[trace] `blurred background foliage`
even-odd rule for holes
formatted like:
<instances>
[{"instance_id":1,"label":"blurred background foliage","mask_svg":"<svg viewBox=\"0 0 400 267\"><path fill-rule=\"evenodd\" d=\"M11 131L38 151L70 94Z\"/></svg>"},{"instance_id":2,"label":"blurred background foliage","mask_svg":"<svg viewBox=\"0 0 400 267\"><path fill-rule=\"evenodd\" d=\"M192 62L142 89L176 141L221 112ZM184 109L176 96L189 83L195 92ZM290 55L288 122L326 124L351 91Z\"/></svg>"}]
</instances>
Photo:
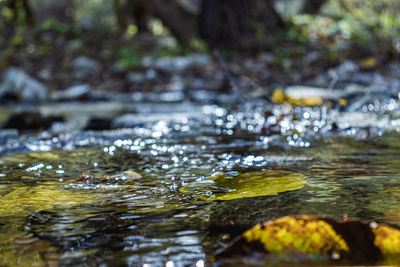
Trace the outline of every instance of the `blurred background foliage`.
<instances>
[{"instance_id":1,"label":"blurred background foliage","mask_svg":"<svg viewBox=\"0 0 400 267\"><path fill-rule=\"evenodd\" d=\"M167 57L195 51L208 52L210 47L218 47L223 50L271 51L281 58L303 56L313 50L323 51L329 60L339 60L344 57L363 58L370 56L377 58L397 58L400 51L400 2L396 0L339 0L335 1L297 0L273 0L273 7L285 23L285 27L274 26L269 28L259 21L263 19L263 14L258 15L257 19L250 21L251 35L238 31L224 37L227 42L216 41L215 35L210 38L210 32L200 33L183 17L177 16L183 12L197 18L197 24L206 21L209 12L202 17L205 0L181 0L169 1L172 6L166 6L165 11L158 10L157 1L119 0L0 0L0 30L3 34L0 40L0 66L4 66L11 55L19 48L24 48L28 54L44 55L60 47L60 43L66 43L68 50L92 50L94 55L106 56L116 55L119 66L127 68L134 68L140 64L140 59L150 52L160 57ZM316 10L305 10L306 1L320 3ZM246 9L242 9L235 18L246 17ZM143 32L146 37L140 39L141 45L134 42ZM149 41L155 38L157 46L149 45ZM265 6L264 13L269 14L271 7ZM174 13L178 8L183 9L181 13ZM113 39L113 47L108 46ZM238 7L241 1L236 0ZM220 27L222 32L227 30ZM259 1L248 1L258 3Z\"/></svg>"}]
</instances>

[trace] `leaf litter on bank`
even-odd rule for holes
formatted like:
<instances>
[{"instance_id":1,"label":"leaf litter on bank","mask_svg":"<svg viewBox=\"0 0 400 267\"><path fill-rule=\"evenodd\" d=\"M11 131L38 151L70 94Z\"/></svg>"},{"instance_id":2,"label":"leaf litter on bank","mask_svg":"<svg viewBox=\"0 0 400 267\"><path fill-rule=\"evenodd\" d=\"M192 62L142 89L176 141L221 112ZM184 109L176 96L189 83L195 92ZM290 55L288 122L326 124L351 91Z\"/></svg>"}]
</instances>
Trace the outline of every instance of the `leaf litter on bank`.
<instances>
[{"instance_id":1,"label":"leaf litter on bank","mask_svg":"<svg viewBox=\"0 0 400 267\"><path fill-rule=\"evenodd\" d=\"M320 264L381 264L396 265L400 264L400 231L388 226L369 221L350 220L340 221L328 217L300 215L298 216L288 216L257 225L245 232L224 249L218 251L208 259L212 266L243 266L248 265L265 266L269 264L288 263L300 263L313 265Z\"/></svg>"}]
</instances>

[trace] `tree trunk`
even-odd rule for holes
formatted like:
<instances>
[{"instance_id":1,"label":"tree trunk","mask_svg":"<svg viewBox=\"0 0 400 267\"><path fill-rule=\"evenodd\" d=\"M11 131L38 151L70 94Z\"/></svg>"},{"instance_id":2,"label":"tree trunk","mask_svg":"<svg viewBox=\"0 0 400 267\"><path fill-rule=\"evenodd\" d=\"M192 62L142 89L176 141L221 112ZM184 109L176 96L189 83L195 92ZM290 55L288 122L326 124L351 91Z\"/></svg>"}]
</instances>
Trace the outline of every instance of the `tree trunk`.
<instances>
[{"instance_id":1,"label":"tree trunk","mask_svg":"<svg viewBox=\"0 0 400 267\"><path fill-rule=\"evenodd\" d=\"M148 24L149 20L149 13L143 5L142 5L137 1L129 1L129 6L128 10L132 12L135 23L138 29L138 33L149 32Z\"/></svg>"},{"instance_id":2,"label":"tree trunk","mask_svg":"<svg viewBox=\"0 0 400 267\"><path fill-rule=\"evenodd\" d=\"M22 0L22 7L25 13L25 23L30 27L34 27L35 25L35 21L33 12L31 7L28 1L29 0Z\"/></svg>"},{"instance_id":3,"label":"tree trunk","mask_svg":"<svg viewBox=\"0 0 400 267\"><path fill-rule=\"evenodd\" d=\"M171 32L181 44L185 46L189 46L191 40L195 37L196 33L196 16L192 14L187 12L174 0L131 0L144 7L147 12L152 14L156 17L160 19L164 25L168 27Z\"/></svg>"},{"instance_id":4,"label":"tree trunk","mask_svg":"<svg viewBox=\"0 0 400 267\"><path fill-rule=\"evenodd\" d=\"M201 11L199 19L200 35L210 46L248 47L252 46L257 38L261 38L269 35L280 28L284 28L285 24L273 6L273 0L202 0Z\"/></svg>"},{"instance_id":5,"label":"tree trunk","mask_svg":"<svg viewBox=\"0 0 400 267\"><path fill-rule=\"evenodd\" d=\"M12 10L13 15L12 19L13 19L14 24L17 24L19 19L20 14L22 9L24 13L24 22L27 26L32 27L36 26L35 25L35 21L32 9L28 1L29 0L9 0L6 2L8 7Z\"/></svg>"},{"instance_id":6,"label":"tree trunk","mask_svg":"<svg viewBox=\"0 0 400 267\"><path fill-rule=\"evenodd\" d=\"M121 3L120 0L113 0L113 5L114 13L118 27L121 32L125 32L126 29L128 24L126 15L124 11Z\"/></svg>"},{"instance_id":7,"label":"tree trunk","mask_svg":"<svg viewBox=\"0 0 400 267\"><path fill-rule=\"evenodd\" d=\"M305 0L303 6L301 10L301 13L306 14L317 14L321 8L327 1L328 0Z\"/></svg>"}]
</instances>

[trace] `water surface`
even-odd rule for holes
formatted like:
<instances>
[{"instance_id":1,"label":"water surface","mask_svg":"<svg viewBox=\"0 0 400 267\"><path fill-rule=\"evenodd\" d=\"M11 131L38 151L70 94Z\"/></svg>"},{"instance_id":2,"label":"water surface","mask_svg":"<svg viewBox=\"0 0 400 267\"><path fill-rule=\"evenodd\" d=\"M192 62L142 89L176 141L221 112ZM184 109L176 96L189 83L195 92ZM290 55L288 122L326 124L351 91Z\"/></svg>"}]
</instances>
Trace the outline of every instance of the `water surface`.
<instances>
[{"instance_id":1,"label":"water surface","mask_svg":"<svg viewBox=\"0 0 400 267\"><path fill-rule=\"evenodd\" d=\"M13 266L144 266L173 266L201 266L208 255L254 224L283 216L296 214L325 215L341 218L345 215L362 219L371 219L400 226L400 166L399 133L389 131L360 138L335 134L313 139L299 138L296 132L265 136L254 131L262 117L226 114L226 110L216 108L213 116L169 121L161 120L134 128L99 133L85 132L69 135L49 136L24 143L31 150L51 150L39 152L19 153L4 153L0 160L0 265ZM302 189L281 193L277 195L219 201L202 200L179 191L180 187L219 171L231 175L254 171L274 171L280 170L303 174L307 182ZM126 173L137 172L140 176L130 177ZM238 117L245 122L241 126Z\"/></svg>"}]
</instances>

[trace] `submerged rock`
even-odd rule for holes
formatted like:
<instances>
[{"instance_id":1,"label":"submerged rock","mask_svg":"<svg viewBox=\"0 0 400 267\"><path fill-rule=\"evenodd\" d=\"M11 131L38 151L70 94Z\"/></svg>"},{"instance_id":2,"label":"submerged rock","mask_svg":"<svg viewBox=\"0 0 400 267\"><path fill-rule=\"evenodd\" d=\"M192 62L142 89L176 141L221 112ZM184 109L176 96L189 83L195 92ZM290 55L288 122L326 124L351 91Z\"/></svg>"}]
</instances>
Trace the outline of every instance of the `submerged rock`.
<instances>
[{"instance_id":1,"label":"submerged rock","mask_svg":"<svg viewBox=\"0 0 400 267\"><path fill-rule=\"evenodd\" d=\"M90 118L85 128L87 130L107 130L111 129L111 126L113 119L109 118L100 118L92 117L94 118Z\"/></svg>"},{"instance_id":2,"label":"submerged rock","mask_svg":"<svg viewBox=\"0 0 400 267\"><path fill-rule=\"evenodd\" d=\"M126 110L132 110L132 107L126 107L125 103L117 102L78 102L73 101L69 102L53 103L39 106L38 110L46 116L56 115L54 116L62 116L65 120L65 129L73 130L80 129L103 130L100 128L108 127L106 119L112 118L121 114ZM89 122L91 118L95 118L93 122ZM97 119L106 120L102 122L97 120ZM103 126L99 126L100 122Z\"/></svg>"},{"instance_id":3,"label":"submerged rock","mask_svg":"<svg viewBox=\"0 0 400 267\"><path fill-rule=\"evenodd\" d=\"M37 111L32 111L26 110L11 114L8 120L4 123L3 128L6 129L17 129L21 131L26 130L31 130L48 129L54 122L59 121L63 121L63 118L59 116L45 116L41 114L41 113Z\"/></svg>"},{"instance_id":4,"label":"submerged rock","mask_svg":"<svg viewBox=\"0 0 400 267\"><path fill-rule=\"evenodd\" d=\"M0 85L0 99L14 99L22 101L38 101L45 100L47 96L48 90L42 83L28 75L27 73L20 69L12 67L6 71L3 75L2 81Z\"/></svg>"}]
</instances>

